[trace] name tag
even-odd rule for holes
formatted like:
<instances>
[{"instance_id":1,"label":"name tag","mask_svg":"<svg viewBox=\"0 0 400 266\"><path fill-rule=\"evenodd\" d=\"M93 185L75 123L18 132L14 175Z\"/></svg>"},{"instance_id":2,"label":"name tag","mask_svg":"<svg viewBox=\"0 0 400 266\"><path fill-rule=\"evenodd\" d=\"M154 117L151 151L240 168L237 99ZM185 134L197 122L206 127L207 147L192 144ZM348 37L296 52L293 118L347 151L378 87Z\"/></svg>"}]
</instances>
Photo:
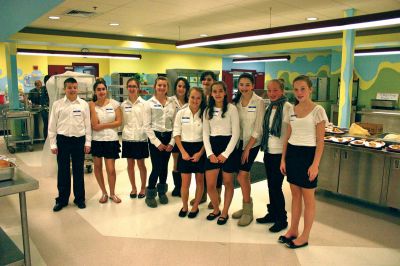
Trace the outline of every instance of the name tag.
<instances>
[{"instance_id":1,"label":"name tag","mask_svg":"<svg viewBox=\"0 0 400 266\"><path fill-rule=\"evenodd\" d=\"M106 108L106 113L114 113L114 109L112 108Z\"/></svg>"},{"instance_id":2,"label":"name tag","mask_svg":"<svg viewBox=\"0 0 400 266\"><path fill-rule=\"evenodd\" d=\"M131 112L132 108L132 106L125 106L124 110L126 111L124 112Z\"/></svg>"},{"instance_id":3,"label":"name tag","mask_svg":"<svg viewBox=\"0 0 400 266\"><path fill-rule=\"evenodd\" d=\"M297 117L294 113L293 115L290 115L290 119L288 120L292 121L295 121Z\"/></svg>"},{"instance_id":4,"label":"name tag","mask_svg":"<svg viewBox=\"0 0 400 266\"><path fill-rule=\"evenodd\" d=\"M162 105L160 104L154 104L152 107L152 109L162 109Z\"/></svg>"},{"instance_id":5,"label":"name tag","mask_svg":"<svg viewBox=\"0 0 400 266\"><path fill-rule=\"evenodd\" d=\"M190 117L182 117L181 120L182 125L184 123L189 123L190 121Z\"/></svg>"},{"instance_id":6,"label":"name tag","mask_svg":"<svg viewBox=\"0 0 400 266\"><path fill-rule=\"evenodd\" d=\"M81 116L81 110L73 110L73 116Z\"/></svg>"},{"instance_id":7,"label":"name tag","mask_svg":"<svg viewBox=\"0 0 400 266\"><path fill-rule=\"evenodd\" d=\"M248 106L248 112L256 112L256 106Z\"/></svg>"}]
</instances>

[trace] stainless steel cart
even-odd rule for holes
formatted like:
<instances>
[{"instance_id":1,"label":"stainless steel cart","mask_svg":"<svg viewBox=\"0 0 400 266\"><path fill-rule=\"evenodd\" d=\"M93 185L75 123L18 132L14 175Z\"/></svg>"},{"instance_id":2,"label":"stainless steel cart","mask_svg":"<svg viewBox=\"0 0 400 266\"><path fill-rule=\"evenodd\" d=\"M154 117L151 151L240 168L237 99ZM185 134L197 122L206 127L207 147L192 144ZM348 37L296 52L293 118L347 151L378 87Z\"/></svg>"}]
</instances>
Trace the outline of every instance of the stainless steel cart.
<instances>
[{"instance_id":1,"label":"stainless steel cart","mask_svg":"<svg viewBox=\"0 0 400 266\"><path fill-rule=\"evenodd\" d=\"M20 148L25 149L23 150L33 151L33 145L32 122L32 117L30 111L18 110L7 109L2 112L3 119L4 137L5 143L7 148L10 153L14 153ZM11 123L13 122L20 121L20 123Z\"/></svg>"}]
</instances>

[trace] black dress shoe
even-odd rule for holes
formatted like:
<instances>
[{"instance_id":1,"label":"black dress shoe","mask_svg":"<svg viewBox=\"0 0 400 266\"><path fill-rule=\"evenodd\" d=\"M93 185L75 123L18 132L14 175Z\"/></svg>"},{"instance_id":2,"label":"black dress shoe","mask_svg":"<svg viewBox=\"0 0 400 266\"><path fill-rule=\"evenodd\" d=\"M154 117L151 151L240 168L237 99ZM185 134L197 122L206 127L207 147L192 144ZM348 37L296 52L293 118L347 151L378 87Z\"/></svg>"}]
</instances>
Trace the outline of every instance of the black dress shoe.
<instances>
[{"instance_id":1,"label":"black dress shoe","mask_svg":"<svg viewBox=\"0 0 400 266\"><path fill-rule=\"evenodd\" d=\"M172 190L171 195L174 197L181 197L180 190L180 188L178 187L176 187Z\"/></svg>"},{"instance_id":2,"label":"black dress shoe","mask_svg":"<svg viewBox=\"0 0 400 266\"><path fill-rule=\"evenodd\" d=\"M276 222L273 226L269 228L269 231L274 233L279 232L284 229L287 228L288 224L287 222Z\"/></svg>"},{"instance_id":3,"label":"black dress shoe","mask_svg":"<svg viewBox=\"0 0 400 266\"><path fill-rule=\"evenodd\" d=\"M215 219L221 215L221 211L220 211L216 214L212 213L208 213L210 214L205 218L210 221L211 221Z\"/></svg>"},{"instance_id":4,"label":"black dress shoe","mask_svg":"<svg viewBox=\"0 0 400 266\"><path fill-rule=\"evenodd\" d=\"M218 226L219 225L223 225L226 224L227 220L228 222L229 216L228 214L226 217L224 217L220 216L217 221Z\"/></svg>"},{"instance_id":5,"label":"black dress shoe","mask_svg":"<svg viewBox=\"0 0 400 266\"><path fill-rule=\"evenodd\" d=\"M137 198L137 193L130 193L130 198Z\"/></svg>"},{"instance_id":6,"label":"black dress shoe","mask_svg":"<svg viewBox=\"0 0 400 266\"><path fill-rule=\"evenodd\" d=\"M189 211L184 211L183 208L182 208L179 213L179 215L178 213L179 217L183 217L181 218L185 217L186 217L186 216L188 212Z\"/></svg>"},{"instance_id":7,"label":"black dress shoe","mask_svg":"<svg viewBox=\"0 0 400 266\"><path fill-rule=\"evenodd\" d=\"M53 211L56 212L60 211L62 208L66 206L66 204L64 204L56 203L54 207L53 206Z\"/></svg>"},{"instance_id":8,"label":"black dress shoe","mask_svg":"<svg viewBox=\"0 0 400 266\"><path fill-rule=\"evenodd\" d=\"M285 244L288 243L293 240L297 238L293 236L289 237L284 237L286 236L282 235L278 238L278 242L281 243Z\"/></svg>"},{"instance_id":9,"label":"black dress shoe","mask_svg":"<svg viewBox=\"0 0 400 266\"><path fill-rule=\"evenodd\" d=\"M194 218L198 215L199 211L199 209L196 210L198 211L193 212L189 212L188 217L189 218L193 219Z\"/></svg>"},{"instance_id":10,"label":"black dress shoe","mask_svg":"<svg viewBox=\"0 0 400 266\"><path fill-rule=\"evenodd\" d=\"M295 249L305 247L308 245L308 242L302 243L304 244L297 245L292 241L294 240L290 240L287 244L286 242L286 246L291 249Z\"/></svg>"},{"instance_id":11,"label":"black dress shoe","mask_svg":"<svg viewBox=\"0 0 400 266\"><path fill-rule=\"evenodd\" d=\"M257 218L256 221L258 223L263 224L270 223L274 223L275 221L275 220L272 216L271 214L266 214L265 216L261 218Z\"/></svg>"},{"instance_id":12,"label":"black dress shoe","mask_svg":"<svg viewBox=\"0 0 400 266\"><path fill-rule=\"evenodd\" d=\"M75 203L76 206L80 209L85 209L86 207L86 206L85 202L81 202L79 203Z\"/></svg>"}]
</instances>

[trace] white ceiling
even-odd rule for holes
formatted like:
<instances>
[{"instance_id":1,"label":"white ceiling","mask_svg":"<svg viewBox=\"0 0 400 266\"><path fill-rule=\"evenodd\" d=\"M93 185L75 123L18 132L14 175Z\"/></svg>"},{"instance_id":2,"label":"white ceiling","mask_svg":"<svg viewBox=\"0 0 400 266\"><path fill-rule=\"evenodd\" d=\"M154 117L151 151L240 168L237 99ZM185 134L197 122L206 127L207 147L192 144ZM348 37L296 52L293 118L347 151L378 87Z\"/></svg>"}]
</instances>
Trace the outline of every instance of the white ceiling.
<instances>
[{"instance_id":1,"label":"white ceiling","mask_svg":"<svg viewBox=\"0 0 400 266\"><path fill-rule=\"evenodd\" d=\"M164 0L67 0L32 23L28 27L63 30L135 36L140 33L147 37L174 40L181 40L199 38L201 34L215 35L272 27L304 23L306 17L318 17L320 21L338 18L343 18L345 10L352 8L356 9L356 15L362 15L400 9L400 0L305 0L301 1L289 0L189 0L176 0L172 1ZM96 15L88 18L70 17L63 14L72 9L76 9L84 11L95 11ZM61 16L61 20L49 20L47 16ZM117 22L121 26L113 27L108 25L112 22ZM270 16L270 8L272 8L272 16Z\"/></svg>"}]
</instances>

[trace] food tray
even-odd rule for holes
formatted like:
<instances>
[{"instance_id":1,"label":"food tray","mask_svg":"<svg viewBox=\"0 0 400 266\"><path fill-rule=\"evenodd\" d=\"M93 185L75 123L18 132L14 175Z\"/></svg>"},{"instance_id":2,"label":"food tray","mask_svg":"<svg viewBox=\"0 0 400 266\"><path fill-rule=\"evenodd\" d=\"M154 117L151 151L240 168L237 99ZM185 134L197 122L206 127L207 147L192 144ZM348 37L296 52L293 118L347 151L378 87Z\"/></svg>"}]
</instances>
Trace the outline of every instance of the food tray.
<instances>
[{"instance_id":1,"label":"food tray","mask_svg":"<svg viewBox=\"0 0 400 266\"><path fill-rule=\"evenodd\" d=\"M6 167L0 168L0 181L9 180L13 179L14 177L15 170L15 166L10 166L12 167Z\"/></svg>"},{"instance_id":2,"label":"food tray","mask_svg":"<svg viewBox=\"0 0 400 266\"><path fill-rule=\"evenodd\" d=\"M392 152L396 152L400 153L400 145L388 145L390 146L386 147L386 150ZM398 146L399 146L399 148L395 148Z\"/></svg>"},{"instance_id":3,"label":"food tray","mask_svg":"<svg viewBox=\"0 0 400 266\"><path fill-rule=\"evenodd\" d=\"M385 147L386 143L381 141L366 141L364 144L365 147L373 149L383 149L381 148Z\"/></svg>"}]
</instances>

